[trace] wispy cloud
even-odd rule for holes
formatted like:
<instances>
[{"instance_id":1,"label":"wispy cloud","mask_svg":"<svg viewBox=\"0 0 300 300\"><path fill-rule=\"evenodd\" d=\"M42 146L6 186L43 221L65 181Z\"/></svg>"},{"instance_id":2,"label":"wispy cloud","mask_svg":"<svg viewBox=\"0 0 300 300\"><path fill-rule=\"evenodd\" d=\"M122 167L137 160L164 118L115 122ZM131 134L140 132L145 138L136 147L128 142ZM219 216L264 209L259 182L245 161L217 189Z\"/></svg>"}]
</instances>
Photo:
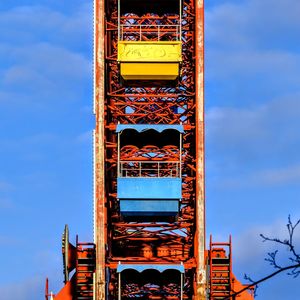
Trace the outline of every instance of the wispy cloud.
<instances>
[{"instance_id":1,"label":"wispy cloud","mask_svg":"<svg viewBox=\"0 0 300 300\"><path fill-rule=\"evenodd\" d=\"M0 8L0 155L1 159L0 178L0 197L1 219L0 244L2 248L2 257L6 255L7 245L12 245L11 256L13 261L3 261L0 279L0 298L7 300L34 300L43 298L45 274L53 279L51 286L54 291L58 291L62 284L60 241L60 228L66 223L75 224L76 209L89 213L90 207L85 200L91 191L90 178L90 155L86 158L86 143L91 126L86 107L92 106L92 28L93 24L92 1L75 0L68 3L60 1L1 1ZM66 199L71 199L75 212L64 214L70 204ZM90 223L86 219L86 224L82 224L85 229ZM28 3L39 3L32 6Z\"/></svg>"},{"instance_id":2,"label":"wispy cloud","mask_svg":"<svg viewBox=\"0 0 300 300\"><path fill-rule=\"evenodd\" d=\"M2 211L6 211L5 210L14 208L14 204L12 200L8 198L4 197L1 197L0 195L0 208Z\"/></svg>"},{"instance_id":3,"label":"wispy cloud","mask_svg":"<svg viewBox=\"0 0 300 300\"><path fill-rule=\"evenodd\" d=\"M259 172L259 174L256 174L255 178L262 184L276 185L281 184L296 184L298 185L300 181L300 165L292 165L294 166L289 166L284 168L267 170Z\"/></svg>"},{"instance_id":4,"label":"wispy cloud","mask_svg":"<svg viewBox=\"0 0 300 300\"><path fill-rule=\"evenodd\" d=\"M4 191L11 190L13 187L14 186L10 183L6 181L2 180L2 182L0 179L0 191Z\"/></svg>"},{"instance_id":5,"label":"wispy cloud","mask_svg":"<svg viewBox=\"0 0 300 300\"><path fill-rule=\"evenodd\" d=\"M0 237L0 246L3 247L9 244L10 245L15 247L19 247L21 246L23 241L22 241L20 237L17 237L9 235L10 234L5 235L1 234Z\"/></svg>"},{"instance_id":6,"label":"wispy cloud","mask_svg":"<svg viewBox=\"0 0 300 300\"><path fill-rule=\"evenodd\" d=\"M206 42L207 47L206 64L207 84L213 88L208 90L208 97L212 100L207 102L208 107L213 102L223 106L229 103L241 107L245 107L263 102L269 101L275 97L289 93L299 91L300 81L299 71L300 67L300 60L298 38L300 34L300 22L298 17L300 9L299 1L295 0L281 1L274 1L246 0L237 2L229 1L223 4L216 5L207 10L206 25Z\"/></svg>"},{"instance_id":7,"label":"wispy cloud","mask_svg":"<svg viewBox=\"0 0 300 300\"><path fill-rule=\"evenodd\" d=\"M21 2L15 2L14 7L9 8L0 11L0 33L2 43L8 44L12 43L19 46L43 42L49 43L71 48L72 50L77 49L89 49L92 36L92 1L77 1L76 9L72 10L70 4L69 10L57 9L53 3L49 5L44 1L39 5L16 6ZM83 35L86 39L81 39Z\"/></svg>"},{"instance_id":8,"label":"wispy cloud","mask_svg":"<svg viewBox=\"0 0 300 300\"><path fill-rule=\"evenodd\" d=\"M273 267L269 265L269 263L264 260L268 257L268 253L278 250L278 263L283 266L286 266L292 264L288 257L292 257L292 254L287 247L279 243L271 242L264 242L260 236L260 234L270 238L276 238L284 240L289 238L288 231L286 225L288 216L282 216L281 219L274 220L269 224L266 223L262 224L257 224L240 233L235 235L233 239L233 255L236 269L238 273L246 273L250 274L257 279L270 273L275 271ZM300 252L300 228L296 228L294 236L294 244L296 252ZM297 221L300 217L299 210L292 213L292 221ZM285 286L283 282L281 286Z\"/></svg>"},{"instance_id":9,"label":"wispy cloud","mask_svg":"<svg viewBox=\"0 0 300 300\"><path fill-rule=\"evenodd\" d=\"M22 282L17 282L5 285L0 285L0 290L1 298L7 300L35 300L40 299L43 297L44 291L44 280L41 279L43 278L38 277L34 277Z\"/></svg>"},{"instance_id":10,"label":"wispy cloud","mask_svg":"<svg viewBox=\"0 0 300 300\"><path fill-rule=\"evenodd\" d=\"M248 226L246 229L235 233L232 239L232 254L234 271L242 281L244 273L250 274L253 278L258 279L274 271L273 267L268 264L265 260L270 252L277 250L279 250L278 257L278 262L285 266L290 264L289 258L291 255L288 248L278 243L268 242L264 242L259 234L263 234L267 237L272 238L278 238L283 240L288 238L288 231L286 226L288 215L276 219L272 218L267 218L262 222L258 222L253 219L253 224ZM220 229L213 234L213 240L225 242L228 241L228 235L220 234ZM294 244L299 254L300 249L300 227L298 227L294 236ZM300 211L295 209L291 217L294 222L300 218ZM281 283L283 287L285 283Z\"/></svg>"},{"instance_id":11,"label":"wispy cloud","mask_svg":"<svg viewBox=\"0 0 300 300\"><path fill-rule=\"evenodd\" d=\"M277 99L271 102L252 108L213 107L207 111L207 137L208 151L214 158L215 162L211 162L214 167L211 171L216 172L220 171L222 179L220 183L233 187L234 185L255 184L272 184L279 183L283 184L296 183L299 178L299 170L300 160L297 149L300 147L300 136L298 132L300 125L300 94L295 94ZM230 175L233 171L236 181ZM210 157L207 162L210 164ZM230 176L224 176L225 173Z\"/></svg>"},{"instance_id":12,"label":"wispy cloud","mask_svg":"<svg viewBox=\"0 0 300 300\"><path fill-rule=\"evenodd\" d=\"M0 12L0 34L1 38L0 51L0 87L1 91L0 98L0 105L8 109L22 106L23 109L45 109L46 104L56 105L65 101L77 101L86 91L83 83L90 82L92 75L91 69L92 43L92 2L82 3L73 11L59 11L46 6L17 6Z\"/></svg>"},{"instance_id":13,"label":"wispy cloud","mask_svg":"<svg viewBox=\"0 0 300 300\"><path fill-rule=\"evenodd\" d=\"M206 11L206 36L208 41L223 47L222 50L226 50L226 48L240 48L251 49L259 47L267 49L282 49L289 46L294 41L290 38L300 33L300 19L299 21L300 5L298 0L280 0L276 1L270 0L245 0L243 1L227 1L218 5L213 6ZM283 40L288 40L288 44L282 44Z\"/></svg>"},{"instance_id":14,"label":"wispy cloud","mask_svg":"<svg viewBox=\"0 0 300 300\"><path fill-rule=\"evenodd\" d=\"M3 51L5 56L10 56L12 60L11 65L1 70L2 76L0 82L2 93L0 104L7 106L14 107L17 105L27 109L37 107L45 107L45 105L56 105L65 101L78 101L79 97L83 95L85 91L82 83L91 79L91 62L81 54L73 52L63 48L43 43L45 44L35 44L22 47L8 46Z\"/></svg>"},{"instance_id":15,"label":"wispy cloud","mask_svg":"<svg viewBox=\"0 0 300 300\"><path fill-rule=\"evenodd\" d=\"M90 130L88 131L83 133L77 136L76 140L80 143L89 143L91 146L92 140L92 130Z\"/></svg>"}]
</instances>

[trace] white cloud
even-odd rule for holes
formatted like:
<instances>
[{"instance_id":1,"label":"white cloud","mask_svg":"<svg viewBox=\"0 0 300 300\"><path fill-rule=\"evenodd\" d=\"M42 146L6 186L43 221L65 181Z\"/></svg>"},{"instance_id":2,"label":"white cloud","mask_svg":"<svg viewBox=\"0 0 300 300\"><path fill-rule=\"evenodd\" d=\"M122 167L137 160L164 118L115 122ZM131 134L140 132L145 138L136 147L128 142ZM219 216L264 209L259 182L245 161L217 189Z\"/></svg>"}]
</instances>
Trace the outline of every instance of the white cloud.
<instances>
[{"instance_id":1,"label":"white cloud","mask_svg":"<svg viewBox=\"0 0 300 300\"><path fill-rule=\"evenodd\" d=\"M300 159L299 155L300 139L299 131L300 123L300 93L296 93L250 108L222 107L213 107L207 110L206 120L207 124L206 138L207 144L207 168L209 183L216 187L229 189L251 187L289 186L290 185L297 186L300 180Z\"/></svg>"},{"instance_id":2,"label":"white cloud","mask_svg":"<svg viewBox=\"0 0 300 300\"><path fill-rule=\"evenodd\" d=\"M289 184L293 183L298 185L300 181L300 165L292 165L294 166L289 166L284 168L276 169L271 169L263 171L261 171L257 174L254 176L253 180L256 180L262 184L276 185L281 184Z\"/></svg>"},{"instance_id":3,"label":"white cloud","mask_svg":"<svg viewBox=\"0 0 300 300\"><path fill-rule=\"evenodd\" d=\"M1 234L0 237L0 246L3 247L7 246L8 244L15 247L21 247L23 241L19 238L21 237L17 237L9 235L5 235Z\"/></svg>"},{"instance_id":4,"label":"white cloud","mask_svg":"<svg viewBox=\"0 0 300 300\"><path fill-rule=\"evenodd\" d=\"M288 215L286 219L274 220L269 224L257 224L234 236L233 241L233 249L234 267L239 272L243 272L254 275L257 278L267 275L276 270L264 260L268 257L268 253L278 250L278 263L283 266L291 265L289 258L293 256L287 247L279 243L267 241L265 243L260 236L260 233L269 238L278 238L282 240L288 239L289 237L286 225ZM300 227L298 226L295 231L294 236L294 243L296 252L300 253ZM300 212L295 211L291 217L294 224L296 220L300 219Z\"/></svg>"},{"instance_id":5,"label":"white cloud","mask_svg":"<svg viewBox=\"0 0 300 300\"><path fill-rule=\"evenodd\" d=\"M269 0L246 0L239 3L227 3L214 6L206 12L206 51L206 77L209 84L220 90L220 97L225 97L224 99L213 99L222 103L233 101L239 105L254 103L263 100L262 95L267 94L272 96L285 94L294 91L299 91L300 81L299 71L300 67L300 60L298 40L300 33L300 5L298 0L279 1ZM226 90L231 92L226 100ZM224 83L221 89L218 87Z\"/></svg>"},{"instance_id":6,"label":"white cloud","mask_svg":"<svg viewBox=\"0 0 300 300\"><path fill-rule=\"evenodd\" d=\"M227 3L215 6L214 7L206 11L206 38L208 43L217 44L222 44L223 46L227 46L234 47L234 45L244 46L249 46L250 44L249 37L241 32L247 26L249 15L245 13L246 8L244 4L240 4Z\"/></svg>"},{"instance_id":7,"label":"white cloud","mask_svg":"<svg viewBox=\"0 0 300 300\"><path fill-rule=\"evenodd\" d=\"M300 181L300 165L286 166L288 167L273 169L275 168L263 169L258 169L243 175L236 174L236 176L230 177L231 176L221 179L217 178L216 183L213 185L222 188L229 189L255 187L266 187L264 188L272 187L289 186L293 185L298 186Z\"/></svg>"},{"instance_id":8,"label":"white cloud","mask_svg":"<svg viewBox=\"0 0 300 300\"><path fill-rule=\"evenodd\" d=\"M241 282L246 282L243 278L245 273L255 280L257 280L275 271L273 267L269 265L269 263L265 261L269 252L279 250L278 255L278 262L283 266L290 265L289 257L292 255L285 246L277 243L269 242L264 242L260 236L261 233L270 238L277 238L284 239L288 238L288 234L286 225L288 216L283 216L279 219L275 219L270 216L272 213L271 209L265 212L266 216L266 220L263 222L255 222L255 216L253 216L253 224L241 231L235 233L232 239L232 251L233 269L234 273ZM287 286L289 286L291 291L290 296L297 285L297 280L293 281L293 279L288 277L285 272L284 277L289 281L288 285L285 280L281 280L277 283L277 278L270 280L266 283L261 284L258 293L263 299L283 299L279 296L269 298L269 288L273 290L275 286L282 290ZM228 241L228 236L220 234L221 229L220 227L216 234L213 234L213 241L225 242ZM297 253L300 253L300 227L298 226L295 232L294 239ZM300 211L294 210L292 217L294 224L296 220L300 218ZM240 226L242 222L238 222L237 226Z\"/></svg>"},{"instance_id":9,"label":"white cloud","mask_svg":"<svg viewBox=\"0 0 300 300\"><path fill-rule=\"evenodd\" d=\"M220 143L225 142L229 144L232 143L240 143L248 141L254 138L260 139L260 137L264 138L266 134L263 124L265 114L263 109L265 108L261 107L254 109L242 109L226 107L225 108L217 107L213 107L207 111L206 118L208 128L207 131L207 135L209 139L213 139L215 143Z\"/></svg>"},{"instance_id":10,"label":"white cloud","mask_svg":"<svg viewBox=\"0 0 300 300\"><path fill-rule=\"evenodd\" d=\"M221 80L228 80L228 77L238 80L237 76L241 76L241 78L249 80L249 85L253 85L254 89L257 82L256 79L258 79L266 81L268 87L271 83L275 83L279 84L279 77L281 82L281 88L285 89L291 85L295 85L300 83L300 80L298 76L300 65L300 55L298 54L287 51L265 50L250 50L226 51L214 48L209 51L207 56L208 72L208 79L212 80L216 79Z\"/></svg>"},{"instance_id":11,"label":"white cloud","mask_svg":"<svg viewBox=\"0 0 300 300\"><path fill-rule=\"evenodd\" d=\"M263 0L246 0L233 3L228 0L226 3L214 6L206 11L206 35L208 42L212 42L227 47L234 48L239 47L252 48L256 46L263 46L268 48L268 42L271 38L276 37L279 42L288 36L300 32L300 22L299 18L300 8L300 4L298 0ZM270 44L269 48L273 48L275 44ZM288 45L281 45L282 48Z\"/></svg>"},{"instance_id":12,"label":"white cloud","mask_svg":"<svg viewBox=\"0 0 300 300\"><path fill-rule=\"evenodd\" d=\"M88 46L92 35L91 33L92 23L92 1L87 1L77 5L77 9L72 10L70 9L66 12L61 11L43 5L17 6L8 10L2 10L0 13L0 33L2 42L11 43L18 45L32 44L38 42L44 41L62 45L65 47L80 48Z\"/></svg>"},{"instance_id":13,"label":"white cloud","mask_svg":"<svg viewBox=\"0 0 300 300\"><path fill-rule=\"evenodd\" d=\"M34 277L22 282L17 282L4 285L4 284L0 285L0 294L2 299L9 300L35 300L40 299L43 297L44 293L44 286L45 284L43 279L39 277Z\"/></svg>"},{"instance_id":14,"label":"white cloud","mask_svg":"<svg viewBox=\"0 0 300 300\"><path fill-rule=\"evenodd\" d=\"M82 179L83 152L77 140L78 133L87 131L90 126L81 108L92 101L92 25L92 1L75 0L67 4L62 1L38 1L44 4L48 2L50 6L29 6L0 11L0 120L1 157L0 200L0 207L5 215L1 218L3 234L0 238L3 255L7 255L6 250L11 245L13 260L2 265L0 292L0 299L11 300L29 300L41 299L44 294L44 283L46 274L52 278L51 285L55 293L62 286L61 255L57 236L53 237L54 227L61 221L49 219L44 212L55 211L58 216L57 208L67 205L63 199L70 198L79 205L83 204L80 194L86 185ZM79 192L69 198L69 191L74 189L74 181ZM12 188L7 180L13 182L18 188ZM43 229L36 225L45 222ZM58 255L48 251L51 247ZM89 4L76 6L80 2ZM12 205L16 205L11 209L6 209ZM64 176L65 171L71 176ZM39 195L44 195L42 202ZM1 8L7 4L0 4Z\"/></svg>"},{"instance_id":15,"label":"white cloud","mask_svg":"<svg viewBox=\"0 0 300 300\"><path fill-rule=\"evenodd\" d=\"M0 179L0 191L4 191L11 190L13 187L14 186L10 183L6 181L2 180L2 182Z\"/></svg>"},{"instance_id":16,"label":"white cloud","mask_svg":"<svg viewBox=\"0 0 300 300\"><path fill-rule=\"evenodd\" d=\"M51 105L68 101L78 100L85 92L87 82L91 82L92 74L92 10L91 1L79 5L75 11L62 12L45 6L22 6L0 11L0 34L1 38L0 51L0 87L1 91L0 98L0 105L7 107L22 107L27 109L44 108L51 100Z\"/></svg>"},{"instance_id":17,"label":"white cloud","mask_svg":"<svg viewBox=\"0 0 300 300\"><path fill-rule=\"evenodd\" d=\"M91 62L79 53L75 53L66 49L48 44L36 44L34 45L19 47L7 47L6 52L14 61L10 66L2 71L2 76L0 82L2 89L2 93L6 93L6 97L11 98L5 101L5 105L22 102L25 98L25 103L28 101L37 105L43 105L50 100L53 102L71 100L77 99L84 91L84 83L91 78Z\"/></svg>"},{"instance_id":18,"label":"white cloud","mask_svg":"<svg viewBox=\"0 0 300 300\"><path fill-rule=\"evenodd\" d=\"M36 149L40 150L41 145L42 146L47 146L48 148L55 145L60 144L64 141L63 140L60 136L47 132L42 132L37 134L19 137L17 138L10 138L2 139L1 142L2 146L2 150L13 152L11 151L18 151L20 150L20 146L22 146L23 153L30 152L32 152L27 154L31 154L35 153L34 149ZM0 187L1 189L1 184Z\"/></svg>"},{"instance_id":19,"label":"white cloud","mask_svg":"<svg viewBox=\"0 0 300 300\"><path fill-rule=\"evenodd\" d=\"M268 159L281 155L280 159L284 164L286 160L294 159L293 163L300 162L297 151L293 151L296 146L300 146L300 137L298 131L300 124L300 93L296 93L279 98L270 102L249 108L223 107L213 107L207 110L207 142L212 151L222 151L221 156L225 153L231 158L237 157L237 159L245 154L249 159L254 158ZM283 154L289 153L288 156Z\"/></svg>"},{"instance_id":20,"label":"white cloud","mask_svg":"<svg viewBox=\"0 0 300 300\"><path fill-rule=\"evenodd\" d=\"M92 130L89 130L83 133L78 136L77 135L76 141L78 141L80 143L89 143L91 146L92 142L92 136L93 138L92 131Z\"/></svg>"},{"instance_id":21,"label":"white cloud","mask_svg":"<svg viewBox=\"0 0 300 300\"><path fill-rule=\"evenodd\" d=\"M240 280L245 272L257 279L273 270L264 260L266 253L274 248L270 243L262 243L259 234L264 233L270 236L284 236L286 220L274 221L274 216L281 216L290 211L297 217L297 208L299 192L300 104L300 59L299 50L300 22L300 2L296 0L244 0L236 1L211 1L217 3L206 10L206 85L207 129L206 133L208 218L208 225L214 229L222 240L226 240L221 233L234 232L233 249L234 269ZM293 292L298 290L297 282L283 277L280 281L270 280L258 290L262 299L293 299L298 297ZM265 290L263 286L268 286L269 290Z\"/></svg>"},{"instance_id":22,"label":"white cloud","mask_svg":"<svg viewBox=\"0 0 300 300\"><path fill-rule=\"evenodd\" d=\"M5 210L14 208L14 204L12 200L8 198L4 197L0 197L0 208L2 211Z\"/></svg>"}]
</instances>

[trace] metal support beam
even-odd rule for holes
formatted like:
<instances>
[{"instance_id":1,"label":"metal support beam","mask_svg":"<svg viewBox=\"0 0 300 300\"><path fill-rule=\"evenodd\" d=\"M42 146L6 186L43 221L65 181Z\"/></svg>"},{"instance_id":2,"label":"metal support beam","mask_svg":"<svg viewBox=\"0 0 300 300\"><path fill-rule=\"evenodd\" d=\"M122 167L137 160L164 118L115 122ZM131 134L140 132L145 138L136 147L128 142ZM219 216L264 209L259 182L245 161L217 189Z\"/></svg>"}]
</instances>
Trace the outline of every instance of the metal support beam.
<instances>
[{"instance_id":1,"label":"metal support beam","mask_svg":"<svg viewBox=\"0 0 300 300\"><path fill-rule=\"evenodd\" d=\"M196 287L197 293L195 299L203 300L206 299L206 274L205 251L205 179L204 175L205 169L204 158L205 160L204 151L204 0L196 0L196 73L195 71L196 77L195 79L196 83L196 158L197 163L196 172L196 240L195 255L197 262Z\"/></svg>"},{"instance_id":2,"label":"metal support beam","mask_svg":"<svg viewBox=\"0 0 300 300\"><path fill-rule=\"evenodd\" d=\"M96 271L94 287L94 291L97 300L105 300L105 256L106 234L106 211L105 202L106 198L105 194L104 155L105 148L104 147L104 98L105 100L104 87L105 78L104 69L104 47L105 43L104 34L104 13L105 9L103 1L94 0L94 16L95 20L94 37L94 83L95 81L94 94L95 111L96 121L94 151L94 176L95 180L94 193L94 234L95 238L94 243L97 245L96 250Z\"/></svg>"}]
</instances>

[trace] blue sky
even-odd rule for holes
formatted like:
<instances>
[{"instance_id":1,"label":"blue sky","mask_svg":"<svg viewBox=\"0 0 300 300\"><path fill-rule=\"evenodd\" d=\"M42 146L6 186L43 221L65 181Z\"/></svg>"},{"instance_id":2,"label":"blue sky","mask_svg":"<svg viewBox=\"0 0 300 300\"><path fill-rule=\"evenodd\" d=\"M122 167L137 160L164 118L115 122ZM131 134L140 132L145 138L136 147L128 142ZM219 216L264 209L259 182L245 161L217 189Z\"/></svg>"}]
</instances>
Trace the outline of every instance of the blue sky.
<instances>
[{"instance_id":1,"label":"blue sky","mask_svg":"<svg viewBox=\"0 0 300 300\"><path fill-rule=\"evenodd\" d=\"M92 240L92 151L91 134L94 124L92 112L92 1L84 0L63 1L53 0L7 0L0 3L0 210L0 239L1 251L0 294L4 300L34 300L43 298L44 278L49 275L54 292L58 289L63 279L60 244L61 234L65 223L69 223L72 240L77 232L81 240ZM258 233L283 236L287 217L290 212L295 219L300 217L299 201L300 191L300 133L300 43L300 2L296 0L210 0L206 0L206 113L207 129L206 133L207 201L207 234L212 233L216 240L226 240L229 234L233 233L235 273L241 278L245 272L256 278L272 270L262 259L271 245L261 243ZM271 300L294 299L299 280L281 276L261 286L258 299Z\"/></svg>"}]
</instances>

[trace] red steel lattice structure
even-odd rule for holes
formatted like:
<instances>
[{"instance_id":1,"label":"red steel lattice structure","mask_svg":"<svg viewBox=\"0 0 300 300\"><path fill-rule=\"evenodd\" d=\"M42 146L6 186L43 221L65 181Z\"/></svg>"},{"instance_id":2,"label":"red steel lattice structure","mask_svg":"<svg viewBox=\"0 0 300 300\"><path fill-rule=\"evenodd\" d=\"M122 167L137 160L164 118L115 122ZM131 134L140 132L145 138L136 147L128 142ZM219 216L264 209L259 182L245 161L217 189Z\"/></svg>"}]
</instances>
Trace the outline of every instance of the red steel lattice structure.
<instances>
[{"instance_id":1,"label":"red steel lattice structure","mask_svg":"<svg viewBox=\"0 0 300 300\"><path fill-rule=\"evenodd\" d=\"M64 232L63 247L65 286L57 295L49 295L47 282L46 298L61 299L127 299L137 297L141 299L224 299L236 290L232 283L231 253L211 242L211 250L206 250L205 237L204 135L204 7L203 0L175 0L155 1L150 6L135 0L95 0L95 52L94 111L96 118L96 125L94 133L94 244L77 242L73 247L68 240L68 229ZM125 80L120 73L120 60L118 56L118 44L120 40L132 42L180 41L181 53L180 72L175 80L146 79L136 80ZM122 215L122 202L120 194L120 183L123 178L130 180L138 178L147 179L179 179L181 194L176 215L164 217L158 214L150 217L143 214L137 217ZM151 129L144 133L118 133L118 125L127 126L145 126ZM171 130L175 126L183 127L178 142L172 136ZM218 258L228 261L228 266L218 271ZM244 300L253 299L247 291L240 299ZM154 133L153 128L165 128L169 129ZM69 273L75 269L74 275L69 280ZM171 6L178 2L178 11ZM142 273L138 277L134 270L138 270ZM126 205L131 201L124 198Z\"/></svg>"}]
</instances>

